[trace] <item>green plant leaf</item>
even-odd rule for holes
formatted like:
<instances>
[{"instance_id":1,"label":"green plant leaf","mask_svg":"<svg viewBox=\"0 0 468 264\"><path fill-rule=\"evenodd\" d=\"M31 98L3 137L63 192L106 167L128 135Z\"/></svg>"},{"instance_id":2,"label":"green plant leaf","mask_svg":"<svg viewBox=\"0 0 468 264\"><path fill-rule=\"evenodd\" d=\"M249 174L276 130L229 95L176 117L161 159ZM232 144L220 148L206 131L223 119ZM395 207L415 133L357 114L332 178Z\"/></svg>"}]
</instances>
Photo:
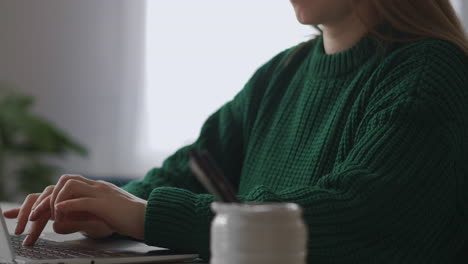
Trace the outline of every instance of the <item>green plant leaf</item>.
<instances>
[{"instance_id":1,"label":"green plant leaf","mask_svg":"<svg viewBox=\"0 0 468 264\"><path fill-rule=\"evenodd\" d=\"M68 152L73 152L84 157L88 154L85 148L81 145L68 137L64 131L58 128L48 121L38 116L29 113L29 107L33 101L30 97L21 95L17 93L13 93L4 98L0 99L0 125L1 129L0 134L1 144L8 149L15 149L23 152L28 151L38 153L62 155Z\"/></svg>"},{"instance_id":2,"label":"green plant leaf","mask_svg":"<svg viewBox=\"0 0 468 264\"><path fill-rule=\"evenodd\" d=\"M4 113L19 112L27 112L34 103L34 99L32 96L21 94L11 89L3 87L0 87L0 110L1 108L0 114Z\"/></svg>"},{"instance_id":3,"label":"green plant leaf","mask_svg":"<svg viewBox=\"0 0 468 264\"><path fill-rule=\"evenodd\" d=\"M60 170L58 167L44 163L40 161L42 157L55 157L62 156L71 152L85 157L88 153L85 147L78 143L67 135L67 133L40 116L32 113L31 109L34 103L34 97L22 94L7 86L0 83L0 158L0 183L5 180L4 169L6 164L10 162L23 164L12 176L18 179L18 183L21 190L26 193L42 191L44 187L51 184L53 178ZM0 196L5 194L0 189Z\"/></svg>"}]
</instances>

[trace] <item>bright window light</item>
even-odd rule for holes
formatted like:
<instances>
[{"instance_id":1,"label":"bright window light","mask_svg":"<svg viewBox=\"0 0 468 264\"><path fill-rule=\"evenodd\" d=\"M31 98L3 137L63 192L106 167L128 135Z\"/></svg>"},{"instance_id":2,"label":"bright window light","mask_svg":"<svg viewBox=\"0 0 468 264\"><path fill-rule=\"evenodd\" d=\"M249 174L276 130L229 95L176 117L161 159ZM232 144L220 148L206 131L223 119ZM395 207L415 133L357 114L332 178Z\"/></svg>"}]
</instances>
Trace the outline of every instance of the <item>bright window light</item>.
<instances>
[{"instance_id":1,"label":"bright window light","mask_svg":"<svg viewBox=\"0 0 468 264\"><path fill-rule=\"evenodd\" d=\"M152 166L158 160L196 139L202 124L207 117L236 94L244 85L258 67L281 51L309 38L315 31L309 26L302 25L297 22L293 9L289 1L256 0L224 1L211 0L193 1L154 1L148 0L146 18L146 87L144 93L145 102L140 141L140 152L144 158L151 157Z\"/></svg>"}]
</instances>

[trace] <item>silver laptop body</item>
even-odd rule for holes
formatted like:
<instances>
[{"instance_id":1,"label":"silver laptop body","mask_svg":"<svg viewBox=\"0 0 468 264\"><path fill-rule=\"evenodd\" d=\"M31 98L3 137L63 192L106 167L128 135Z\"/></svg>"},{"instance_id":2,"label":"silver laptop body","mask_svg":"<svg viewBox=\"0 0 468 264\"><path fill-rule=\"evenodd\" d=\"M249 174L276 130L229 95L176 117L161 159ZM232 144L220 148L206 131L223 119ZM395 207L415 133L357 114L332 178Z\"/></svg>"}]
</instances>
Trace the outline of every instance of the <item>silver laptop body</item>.
<instances>
[{"instance_id":1,"label":"silver laptop body","mask_svg":"<svg viewBox=\"0 0 468 264\"><path fill-rule=\"evenodd\" d=\"M156 247L151 247L137 241L117 240L101 241L88 239L80 235L74 235L77 239L60 241L47 239L47 236L54 237L54 234L46 234L41 237L34 247L23 247L19 244L23 237L14 236L10 235L0 207L0 263L32 263L37 264L50 263L63 264L68 263L72 264L85 263L91 264L108 263L130 263L161 262L170 262L188 260L197 258L198 254L186 254Z\"/></svg>"}]
</instances>

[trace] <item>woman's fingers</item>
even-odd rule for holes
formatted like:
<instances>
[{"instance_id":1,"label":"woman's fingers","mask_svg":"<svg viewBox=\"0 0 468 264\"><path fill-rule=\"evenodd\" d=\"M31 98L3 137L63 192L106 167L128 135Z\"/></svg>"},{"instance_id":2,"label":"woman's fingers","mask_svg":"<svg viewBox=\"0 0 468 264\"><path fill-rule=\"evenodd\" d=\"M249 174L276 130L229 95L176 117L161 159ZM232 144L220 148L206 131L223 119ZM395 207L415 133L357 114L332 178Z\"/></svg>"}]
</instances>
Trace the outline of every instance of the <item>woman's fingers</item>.
<instances>
[{"instance_id":1,"label":"woman's fingers","mask_svg":"<svg viewBox=\"0 0 468 264\"><path fill-rule=\"evenodd\" d=\"M94 239L106 237L112 234L113 232L105 223L99 220L82 221L78 220L67 220L69 219L59 222L55 222L53 226L55 232L61 234L68 234L77 232L81 232L86 235Z\"/></svg>"},{"instance_id":2,"label":"woman's fingers","mask_svg":"<svg viewBox=\"0 0 468 264\"><path fill-rule=\"evenodd\" d=\"M20 208L16 208L14 209L8 210L3 212L4 217L9 218L16 218L18 215L20 211Z\"/></svg>"},{"instance_id":3,"label":"woman's fingers","mask_svg":"<svg viewBox=\"0 0 468 264\"><path fill-rule=\"evenodd\" d=\"M62 213L63 215L67 214L80 212L84 213L88 213L98 216L105 215L105 207L100 206L99 199L88 197L84 197L80 198L72 199L60 202L55 205L55 209L57 213Z\"/></svg>"},{"instance_id":4,"label":"woman's fingers","mask_svg":"<svg viewBox=\"0 0 468 264\"><path fill-rule=\"evenodd\" d=\"M50 212L46 213L48 214L45 214L40 218L32 223L29 234L26 237L23 242L23 246L33 246L39 237L46 225L50 218Z\"/></svg>"},{"instance_id":5,"label":"woman's fingers","mask_svg":"<svg viewBox=\"0 0 468 264\"><path fill-rule=\"evenodd\" d=\"M60 222L62 219L66 219L72 213L87 213L95 216L100 219L110 228L116 232L139 239L144 239L144 219L147 202L128 193L122 192L118 187L105 183L97 183L92 187L98 195L95 197L86 197L67 199L61 202L55 204L56 216L56 221Z\"/></svg>"},{"instance_id":6,"label":"woman's fingers","mask_svg":"<svg viewBox=\"0 0 468 264\"><path fill-rule=\"evenodd\" d=\"M51 211L51 218L55 220L55 212L54 205L56 204L56 200L58 195L62 189L69 180L75 180L84 182L90 184L92 184L93 181L79 175L64 175L62 176L61 176L54 189L51 195L50 205Z\"/></svg>"},{"instance_id":7,"label":"woman's fingers","mask_svg":"<svg viewBox=\"0 0 468 264\"><path fill-rule=\"evenodd\" d=\"M16 209L11 210L4 212L4 216L8 218L17 218L17 224L15 230L15 234L19 235L19 234L23 233L29 219L31 212L38 203L45 199L52 193L54 186L47 186L42 193L31 194L27 196L21 207Z\"/></svg>"},{"instance_id":8,"label":"woman's fingers","mask_svg":"<svg viewBox=\"0 0 468 264\"><path fill-rule=\"evenodd\" d=\"M33 212L35 209L40 203L51 195L54 189L54 185L49 185L51 186L47 186L39 196L34 204L33 204L32 208Z\"/></svg>"},{"instance_id":9,"label":"woman's fingers","mask_svg":"<svg viewBox=\"0 0 468 264\"><path fill-rule=\"evenodd\" d=\"M73 179L69 179L63 186L58 194L56 198L56 203L60 202L64 200L75 198L83 196L94 196L92 186L82 181ZM31 221L35 221L44 213L50 211L51 213L51 218L56 221L58 220L56 213L53 217L52 214L54 205L51 201L53 196L50 195L40 203L36 207L34 211L31 215L29 219ZM54 188L55 191L58 188Z\"/></svg>"},{"instance_id":10,"label":"woman's fingers","mask_svg":"<svg viewBox=\"0 0 468 264\"><path fill-rule=\"evenodd\" d=\"M15 234L18 235L22 233L23 233L28 221L30 212L32 207L39 196L41 194L31 194L26 197L26 198L21 207L17 217L17 224L15 230Z\"/></svg>"},{"instance_id":11,"label":"woman's fingers","mask_svg":"<svg viewBox=\"0 0 468 264\"><path fill-rule=\"evenodd\" d=\"M50 205L49 207L50 201L50 197L55 187L56 186L52 185L47 187L46 187L42 193L40 195L34 204L30 215L29 218L30 221L36 221L40 216L42 214L46 211L50 211Z\"/></svg>"},{"instance_id":12,"label":"woman's fingers","mask_svg":"<svg viewBox=\"0 0 468 264\"><path fill-rule=\"evenodd\" d=\"M36 221L45 213L46 213L50 216L49 217L51 216L50 211L50 201L51 197L49 196L42 201L34 208L34 206L33 205L33 210L30 215L29 217L29 221Z\"/></svg>"},{"instance_id":13,"label":"woman's fingers","mask_svg":"<svg viewBox=\"0 0 468 264\"><path fill-rule=\"evenodd\" d=\"M70 199L85 197L90 197L88 198L96 197L96 193L97 191L95 187L85 182L79 180L71 179L65 183L65 184L58 194L55 201L54 206L59 203Z\"/></svg>"},{"instance_id":14,"label":"woman's fingers","mask_svg":"<svg viewBox=\"0 0 468 264\"><path fill-rule=\"evenodd\" d=\"M109 220L109 216L106 211L107 207L102 205L99 199L92 198L88 197L81 198L73 199L63 201L55 205L56 214L59 222L63 220L67 217L70 217L70 214L77 214L77 213L94 215L96 217L101 219L107 224L111 225L111 221Z\"/></svg>"}]
</instances>

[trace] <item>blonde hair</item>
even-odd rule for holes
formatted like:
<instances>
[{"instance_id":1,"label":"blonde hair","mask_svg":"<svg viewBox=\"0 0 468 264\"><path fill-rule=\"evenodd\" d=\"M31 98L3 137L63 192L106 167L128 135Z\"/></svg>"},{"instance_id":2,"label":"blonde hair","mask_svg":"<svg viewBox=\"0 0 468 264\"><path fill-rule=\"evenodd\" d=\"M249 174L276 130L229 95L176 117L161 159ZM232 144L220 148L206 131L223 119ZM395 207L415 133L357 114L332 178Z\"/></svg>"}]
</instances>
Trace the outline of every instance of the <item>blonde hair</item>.
<instances>
[{"instance_id":1,"label":"blonde hair","mask_svg":"<svg viewBox=\"0 0 468 264\"><path fill-rule=\"evenodd\" d=\"M449 0L354 0L359 15L365 24L369 26L371 33L381 39L392 41L401 42L413 41L421 39L432 38L445 40L450 42L462 50L467 57L468 55L468 40L462 24L456 14ZM374 25L382 25L385 27L379 26ZM381 30L385 28L388 30Z\"/></svg>"}]
</instances>

